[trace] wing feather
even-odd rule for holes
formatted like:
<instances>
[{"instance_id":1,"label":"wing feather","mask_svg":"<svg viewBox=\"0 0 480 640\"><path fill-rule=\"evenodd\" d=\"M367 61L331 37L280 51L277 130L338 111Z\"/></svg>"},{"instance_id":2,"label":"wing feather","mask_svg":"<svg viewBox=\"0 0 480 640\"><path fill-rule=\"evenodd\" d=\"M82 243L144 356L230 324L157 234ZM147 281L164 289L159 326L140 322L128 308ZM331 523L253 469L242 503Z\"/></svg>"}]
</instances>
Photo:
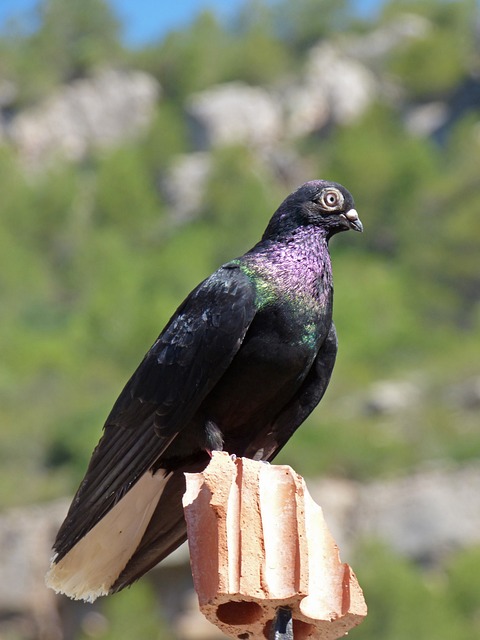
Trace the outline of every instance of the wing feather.
<instances>
[{"instance_id":1,"label":"wing feather","mask_svg":"<svg viewBox=\"0 0 480 640\"><path fill-rule=\"evenodd\" d=\"M180 430L189 422L205 397L225 372L238 349L255 314L255 292L253 284L238 268L226 265L203 282L190 294L171 319L124 388L107 419L103 435L92 456L86 475L75 496L65 521L59 531L54 546L58 561L125 495L144 473L153 467L161 468L161 456L171 446Z\"/></svg>"}]
</instances>

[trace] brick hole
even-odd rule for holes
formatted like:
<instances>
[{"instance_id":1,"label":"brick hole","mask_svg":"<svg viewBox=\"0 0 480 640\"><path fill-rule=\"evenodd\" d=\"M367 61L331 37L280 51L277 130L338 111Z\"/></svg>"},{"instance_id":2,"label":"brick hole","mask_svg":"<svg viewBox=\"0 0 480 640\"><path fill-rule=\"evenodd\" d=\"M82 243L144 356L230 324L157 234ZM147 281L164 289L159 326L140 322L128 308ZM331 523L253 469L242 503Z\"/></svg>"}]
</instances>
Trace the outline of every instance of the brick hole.
<instances>
[{"instance_id":1,"label":"brick hole","mask_svg":"<svg viewBox=\"0 0 480 640\"><path fill-rule=\"evenodd\" d=\"M264 626L263 631L263 636L267 639L265 640L269 640L270 636L270 631L273 620L268 620Z\"/></svg>"},{"instance_id":2,"label":"brick hole","mask_svg":"<svg viewBox=\"0 0 480 640\"><path fill-rule=\"evenodd\" d=\"M293 635L296 640L306 640L312 633L315 629L315 626L300 620L295 620L294 618L293 623Z\"/></svg>"},{"instance_id":3,"label":"brick hole","mask_svg":"<svg viewBox=\"0 0 480 640\"><path fill-rule=\"evenodd\" d=\"M262 617L263 613L262 607L256 603L243 601L239 601L237 602L229 602L219 605L216 613L219 620L226 624L237 625L250 624ZM248 638L248 635L242 634L241 638Z\"/></svg>"}]
</instances>

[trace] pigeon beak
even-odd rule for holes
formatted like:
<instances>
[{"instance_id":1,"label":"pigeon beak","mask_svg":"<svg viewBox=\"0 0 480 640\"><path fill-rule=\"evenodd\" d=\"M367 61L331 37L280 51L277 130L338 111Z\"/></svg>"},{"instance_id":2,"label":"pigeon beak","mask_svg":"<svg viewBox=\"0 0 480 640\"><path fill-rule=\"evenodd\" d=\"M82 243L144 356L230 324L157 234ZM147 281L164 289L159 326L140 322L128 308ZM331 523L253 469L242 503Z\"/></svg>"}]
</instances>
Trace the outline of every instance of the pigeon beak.
<instances>
[{"instance_id":1,"label":"pigeon beak","mask_svg":"<svg viewBox=\"0 0 480 640\"><path fill-rule=\"evenodd\" d=\"M345 213L340 214L342 218L344 218L349 228L359 232L363 232L363 226L359 218L357 211L355 209L351 209Z\"/></svg>"}]
</instances>

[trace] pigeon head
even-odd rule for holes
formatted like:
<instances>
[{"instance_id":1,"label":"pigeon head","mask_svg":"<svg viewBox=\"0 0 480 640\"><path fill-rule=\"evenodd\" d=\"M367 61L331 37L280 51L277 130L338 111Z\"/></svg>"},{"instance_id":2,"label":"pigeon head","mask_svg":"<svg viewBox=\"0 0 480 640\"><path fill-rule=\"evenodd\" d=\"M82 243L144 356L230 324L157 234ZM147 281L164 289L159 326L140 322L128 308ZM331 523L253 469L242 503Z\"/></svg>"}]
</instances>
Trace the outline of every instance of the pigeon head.
<instances>
[{"instance_id":1,"label":"pigeon head","mask_svg":"<svg viewBox=\"0 0 480 640\"><path fill-rule=\"evenodd\" d=\"M305 183L287 197L274 214L264 234L264 239L282 236L294 232L298 227L305 226L318 227L324 232L327 239L339 232L351 229L360 232L364 229L354 205L353 198L347 189L338 183L321 180L316 180Z\"/></svg>"}]
</instances>

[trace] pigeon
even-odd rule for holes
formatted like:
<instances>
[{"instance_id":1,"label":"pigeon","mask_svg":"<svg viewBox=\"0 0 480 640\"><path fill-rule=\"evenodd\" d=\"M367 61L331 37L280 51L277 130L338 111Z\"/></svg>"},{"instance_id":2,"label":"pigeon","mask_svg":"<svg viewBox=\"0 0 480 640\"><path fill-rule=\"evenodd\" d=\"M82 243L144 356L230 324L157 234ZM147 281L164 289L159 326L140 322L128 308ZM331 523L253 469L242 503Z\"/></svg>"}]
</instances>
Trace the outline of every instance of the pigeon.
<instances>
[{"instance_id":1,"label":"pigeon","mask_svg":"<svg viewBox=\"0 0 480 640\"><path fill-rule=\"evenodd\" d=\"M103 434L92 455L89 466L54 543L54 555L46 580L47 586L74 599L91 601L129 586L187 539L181 498L185 490L185 472L203 472L214 451L222 450L236 456L271 462L323 397L331 376L337 352L337 339L332 317L333 295L332 272L328 244L333 235L350 229L361 232L363 228L350 193L338 183L316 179L302 185L284 200L272 217L260 241L244 255L224 264L195 288L179 306L122 391L105 422Z\"/></svg>"}]
</instances>

